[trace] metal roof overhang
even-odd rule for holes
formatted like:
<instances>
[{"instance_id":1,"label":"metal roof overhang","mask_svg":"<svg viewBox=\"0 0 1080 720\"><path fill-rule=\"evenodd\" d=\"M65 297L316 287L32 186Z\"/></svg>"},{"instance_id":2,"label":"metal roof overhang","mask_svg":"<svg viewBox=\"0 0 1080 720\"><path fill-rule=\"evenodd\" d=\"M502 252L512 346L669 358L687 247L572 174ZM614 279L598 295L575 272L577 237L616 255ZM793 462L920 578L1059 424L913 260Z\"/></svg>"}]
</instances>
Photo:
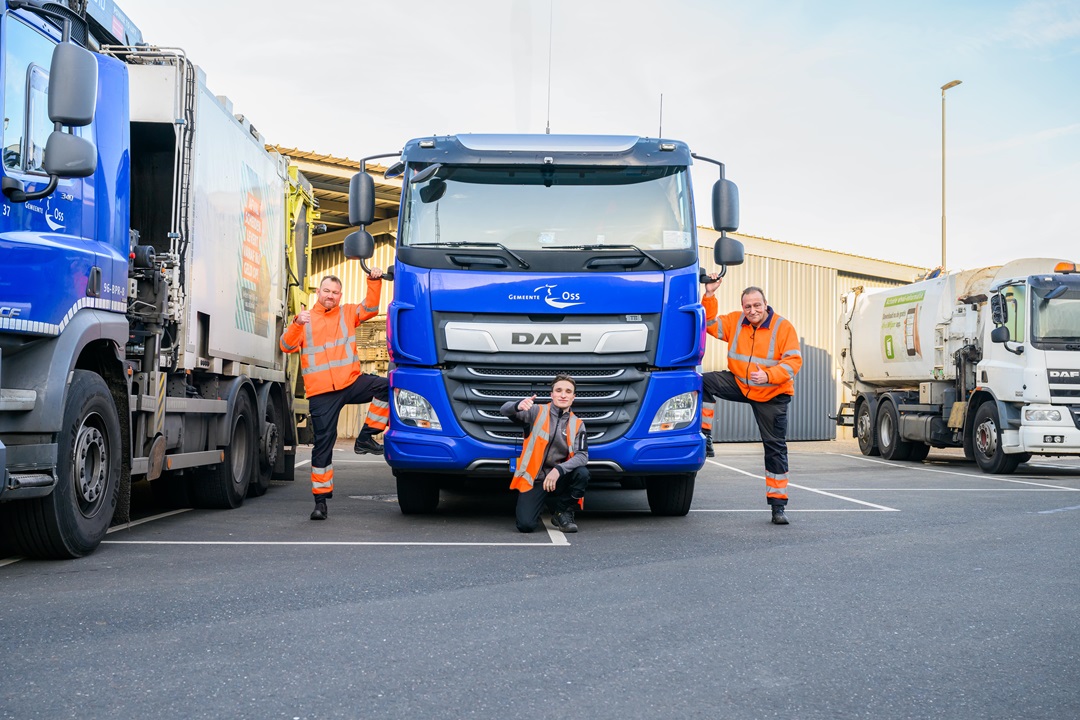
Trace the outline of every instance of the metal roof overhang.
<instances>
[{"instance_id":1,"label":"metal roof overhang","mask_svg":"<svg viewBox=\"0 0 1080 720\"><path fill-rule=\"evenodd\" d=\"M360 170L360 161L325 154L268 144L268 149L289 157L311 184L320 215L318 222L326 225L326 232L313 236L312 247L316 249L342 243L345 237L356 229L348 222L348 198L350 178ZM385 179L382 174L387 167L368 163L367 168L375 181L376 207L375 222L365 228L377 239L380 235L396 236L401 188L401 178Z\"/></svg>"}]
</instances>

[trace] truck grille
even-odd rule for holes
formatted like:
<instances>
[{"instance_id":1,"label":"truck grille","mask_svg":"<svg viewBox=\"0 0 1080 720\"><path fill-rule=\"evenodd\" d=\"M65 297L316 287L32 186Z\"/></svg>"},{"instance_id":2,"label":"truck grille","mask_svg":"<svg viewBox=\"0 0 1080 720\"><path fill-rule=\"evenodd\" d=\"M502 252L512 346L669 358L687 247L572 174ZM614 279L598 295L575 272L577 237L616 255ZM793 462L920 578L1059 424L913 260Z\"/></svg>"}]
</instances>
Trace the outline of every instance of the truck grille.
<instances>
[{"instance_id":1,"label":"truck grille","mask_svg":"<svg viewBox=\"0 0 1080 720\"><path fill-rule=\"evenodd\" d=\"M563 373L571 375L577 382L573 412L585 422L589 442L608 442L624 435L635 419L649 376L647 372L633 368L595 366L584 367L562 366L556 369L503 366L458 365L447 368L444 376L455 415L470 436L483 441L511 445L520 444L524 430L502 415L499 408L507 401L536 395L537 402L550 402L550 385L556 374Z\"/></svg>"},{"instance_id":2,"label":"truck grille","mask_svg":"<svg viewBox=\"0 0 1080 720\"><path fill-rule=\"evenodd\" d=\"M1068 407L1074 421L1074 423L1079 430L1080 428L1080 405L1073 405Z\"/></svg>"}]
</instances>

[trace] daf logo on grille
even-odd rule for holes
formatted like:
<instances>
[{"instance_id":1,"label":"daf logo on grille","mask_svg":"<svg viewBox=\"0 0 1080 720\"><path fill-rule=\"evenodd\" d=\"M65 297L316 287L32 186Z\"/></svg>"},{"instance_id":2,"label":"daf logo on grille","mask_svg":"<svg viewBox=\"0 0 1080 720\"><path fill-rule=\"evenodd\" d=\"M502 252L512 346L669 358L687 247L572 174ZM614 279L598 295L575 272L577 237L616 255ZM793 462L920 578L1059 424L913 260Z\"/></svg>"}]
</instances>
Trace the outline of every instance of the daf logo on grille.
<instances>
[{"instance_id":1,"label":"daf logo on grille","mask_svg":"<svg viewBox=\"0 0 1080 720\"><path fill-rule=\"evenodd\" d=\"M1048 375L1051 382L1068 383L1080 383L1080 370L1058 369L1048 369Z\"/></svg>"},{"instance_id":2,"label":"daf logo on grille","mask_svg":"<svg viewBox=\"0 0 1080 720\"><path fill-rule=\"evenodd\" d=\"M560 345L567 346L572 344L581 342L581 333L570 333L566 332L557 334L555 333L545 332L534 335L533 333L525 332L513 332L511 336L511 344L516 345Z\"/></svg>"}]
</instances>

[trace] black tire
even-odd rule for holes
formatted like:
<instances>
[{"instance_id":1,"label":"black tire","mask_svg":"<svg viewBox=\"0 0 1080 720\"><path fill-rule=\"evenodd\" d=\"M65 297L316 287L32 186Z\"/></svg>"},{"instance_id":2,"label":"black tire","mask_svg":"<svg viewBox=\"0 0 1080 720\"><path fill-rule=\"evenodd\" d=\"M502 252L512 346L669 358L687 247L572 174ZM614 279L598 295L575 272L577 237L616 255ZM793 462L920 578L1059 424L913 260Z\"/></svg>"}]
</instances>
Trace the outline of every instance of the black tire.
<instances>
[{"instance_id":1,"label":"black tire","mask_svg":"<svg viewBox=\"0 0 1080 720\"><path fill-rule=\"evenodd\" d=\"M64 559L82 557L92 552L105 536L116 508L121 472L121 432L118 414L108 386L101 377L91 371L75 370L65 398L63 421L57 440L57 482L52 494L42 498L6 503L3 517L0 521L11 547L22 556L46 559Z\"/></svg>"},{"instance_id":2,"label":"black tire","mask_svg":"<svg viewBox=\"0 0 1080 720\"><path fill-rule=\"evenodd\" d=\"M907 459L912 462L922 462L928 455L930 447L927 443L912 441L909 454Z\"/></svg>"},{"instance_id":3,"label":"black tire","mask_svg":"<svg viewBox=\"0 0 1080 720\"><path fill-rule=\"evenodd\" d=\"M194 504L192 496L191 479L184 470L169 472L165 472L158 478L150 482L151 492L156 502L165 509L191 508Z\"/></svg>"},{"instance_id":4,"label":"black tire","mask_svg":"<svg viewBox=\"0 0 1080 720\"><path fill-rule=\"evenodd\" d=\"M440 500L440 487L438 481L422 473L402 472L395 473L398 501L401 512L406 515L421 514L429 514L435 512Z\"/></svg>"},{"instance_id":5,"label":"black tire","mask_svg":"<svg viewBox=\"0 0 1080 720\"><path fill-rule=\"evenodd\" d=\"M264 495L269 489L275 468L284 451L282 419L282 414L275 401L274 397L270 396L267 400L264 416L266 429L264 434L259 435L258 467L253 476L247 492L248 497L258 497Z\"/></svg>"},{"instance_id":6,"label":"black tire","mask_svg":"<svg viewBox=\"0 0 1080 720\"><path fill-rule=\"evenodd\" d=\"M858 404L855 421L855 431L859 444L860 450L864 456L880 456L880 450L877 443L874 419L870 411L871 403L864 401Z\"/></svg>"},{"instance_id":7,"label":"black tire","mask_svg":"<svg viewBox=\"0 0 1080 720\"><path fill-rule=\"evenodd\" d=\"M881 456L889 460L903 461L907 459L911 452L911 443L900 438L898 413L893 402L887 400L880 402L877 420L877 443Z\"/></svg>"},{"instance_id":8,"label":"black tire","mask_svg":"<svg viewBox=\"0 0 1080 720\"><path fill-rule=\"evenodd\" d=\"M996 404L993 400L981 404L976 412L972 430L973 439L972 443L976 462L982 471L989 474L1011 474L1020 463L1021 455L1006 455L1002 449L1001 426Z\"/></svg>"},{"instance_id":9,"label":"black tire","mask_svg":"<svg viewBox=\"0 0 1080 720\"><path fill-rule=\"evenodd\" d=\"M677 474L658 476L648 476L646 480L646 489L648 502L653 515L662 516L686 516L692 503L696 477L696 473L682 473Z\"/></svg>"},{"instance_id":10,"label":"black tire","mask_svg":"<svg viewBox=\"0 0 1080 720\"><path fill-rule=\"evenodd\" d=\"M224 461L215 465L195 470L192 485L192 495L197 508L230 509L241 506L253 477L258 471L258 422L252 401L246 392L242 391L237 397L232 418L229 442L223 447Z\"/></svg>"}]
</instances>

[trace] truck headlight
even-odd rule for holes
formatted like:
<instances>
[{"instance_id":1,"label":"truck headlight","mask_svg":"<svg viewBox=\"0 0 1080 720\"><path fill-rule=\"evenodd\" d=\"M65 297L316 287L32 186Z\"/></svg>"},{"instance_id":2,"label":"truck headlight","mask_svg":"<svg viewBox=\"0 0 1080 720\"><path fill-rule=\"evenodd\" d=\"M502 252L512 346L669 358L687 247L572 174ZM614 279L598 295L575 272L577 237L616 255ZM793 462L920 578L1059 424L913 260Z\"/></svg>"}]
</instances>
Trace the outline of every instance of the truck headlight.
<instances>
[{"instance_id":1,"label":"truck headlight","mask_svg":"<svg viewBox=\"0 0 1080 720\"><path fill-rule=\"evenodd\" d=\"M403 389L394 389L394 396L395 410L399 419L406 425L426 429L441 430L441 422L429 401L419 394Z\"/></svg>"},{"instance_id":2,"label":"truck headlight","mask_svg":"<svg viewBox=\"0 0 1080 720\"><path fill-rule=\"evenodd\" d=\"M657 432L674 430L686 427L693 421L697 410L697 391L692 391L675 396L664 402L655 415L650 426L650 432Z\"/></svg>"},{"instance_id":3,"label":"truck headlight","mask_svg":"<svg viewBox=\"0 0 1080 720\"><path fill-rule=\"evenodd\" d=\"M1025 420L1029 422L1060 422L1061 418L1061 414L1059 410L1055 409L1029 409L1024 410Z\"/></svg>"}]
</instances>

